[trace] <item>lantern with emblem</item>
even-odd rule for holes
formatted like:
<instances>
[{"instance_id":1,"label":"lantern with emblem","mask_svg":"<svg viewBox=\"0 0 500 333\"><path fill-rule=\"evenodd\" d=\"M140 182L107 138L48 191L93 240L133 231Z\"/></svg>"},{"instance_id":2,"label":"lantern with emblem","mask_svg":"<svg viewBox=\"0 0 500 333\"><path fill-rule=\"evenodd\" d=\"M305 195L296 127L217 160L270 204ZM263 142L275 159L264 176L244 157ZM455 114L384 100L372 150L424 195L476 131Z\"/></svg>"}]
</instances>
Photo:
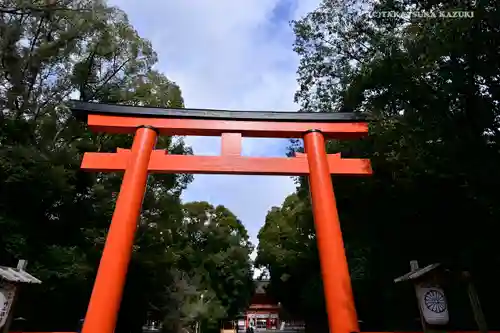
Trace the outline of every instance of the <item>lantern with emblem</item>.
<instances>
[{"instance_id":1,"label":"lantern with emblem","mask_svg":"<svg viewBox=\"0 0 500 333\"><path fill-rule=\"evenodd\" d=\"M423 268L418 268L418 261L410 261L411 268L410 272L394 280L395 283L406 281L411 281L414 285L424 330L427 332L432 331L432 327L447 325L449 321L448 305L444 291L442 287L443 275L443 271L441 265L437 263L429 265Z\"/></svg>"}]
</instances>

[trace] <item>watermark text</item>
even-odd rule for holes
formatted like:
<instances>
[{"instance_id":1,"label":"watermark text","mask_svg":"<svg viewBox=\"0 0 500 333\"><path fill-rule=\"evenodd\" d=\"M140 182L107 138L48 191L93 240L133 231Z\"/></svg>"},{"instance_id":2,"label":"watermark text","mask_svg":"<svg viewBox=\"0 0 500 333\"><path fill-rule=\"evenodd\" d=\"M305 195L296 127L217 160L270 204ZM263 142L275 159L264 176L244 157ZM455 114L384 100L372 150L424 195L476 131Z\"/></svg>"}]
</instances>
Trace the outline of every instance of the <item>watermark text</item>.
<instances>
[{"instance_id":1,"label":"watermark text","mask_svg":"<svg viewBox=\"0 0 500 333\"><path fill-rule=\"evenodd\" d=\"M457 18L461 19L466 18L474 18L474 11L405 11L401 12L397 11L374 11L369 13L370 17L375 18L401 18L405 19L416 18L427 18L431 19L448 18Z\"/></svg>"}]
</instances>

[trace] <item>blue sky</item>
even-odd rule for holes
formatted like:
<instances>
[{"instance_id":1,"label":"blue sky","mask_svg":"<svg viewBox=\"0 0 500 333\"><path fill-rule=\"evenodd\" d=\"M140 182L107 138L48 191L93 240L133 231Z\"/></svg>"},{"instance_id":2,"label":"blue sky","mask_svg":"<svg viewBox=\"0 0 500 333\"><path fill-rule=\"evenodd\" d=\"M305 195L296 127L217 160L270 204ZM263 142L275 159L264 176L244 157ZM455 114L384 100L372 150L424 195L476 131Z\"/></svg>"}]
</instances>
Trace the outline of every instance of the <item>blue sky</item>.
<instances>
[{"instance_id":1,"label":"blue sky","mask_svg":"<svg viewBox=\"0 0 500 333\"><path fill-rule=\"evenodd\" d=\"M298 59L292 49L294 37L288 21L299 18L316 7L320 0L111 0L110 4L118 6L128 14L130 20L141 36L150 40L159 56L157 68L178 84L182 91L186 107L243 110L293 111L299 108L293 102L293 95L297 88L296 77ZM256 236L270 208L281 204L286 196L295 190L293 179L286 177L253 176L197 175L183 196L184 201L204 200L216 205L222 204L231 210L242 220L250 234L252 241L256 245ZM285 156L287 140L265 139L243 139L243 154L251 156ZM185 139L197 155L217 155L220 151L220 138L190 137Z\"/></svg>"}]
</instances>

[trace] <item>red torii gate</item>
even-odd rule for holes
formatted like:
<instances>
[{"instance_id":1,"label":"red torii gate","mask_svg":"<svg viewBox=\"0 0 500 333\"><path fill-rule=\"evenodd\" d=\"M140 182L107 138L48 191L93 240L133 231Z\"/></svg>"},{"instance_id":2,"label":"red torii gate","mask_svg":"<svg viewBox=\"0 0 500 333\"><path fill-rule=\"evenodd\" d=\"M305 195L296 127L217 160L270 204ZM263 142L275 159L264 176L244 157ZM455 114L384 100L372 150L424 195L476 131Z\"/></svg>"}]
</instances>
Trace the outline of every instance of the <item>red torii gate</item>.
<instances>
[{"instance_id":1,"label":"red torii gate","mask_svg":"<svg viewBox=\"0 0 500 333\"><path fill-rule=\"evenodd\" d=\"M103 172L125 171L122 183L84 322L82 333L113 333L121 300L138 220L146 185L148 173L239 174L266 175L308 175L313 209L330 332L335 333L360 332L352 292L351 283L331 179L331 174L367 175L372 173L369 159L344 159L338 154L328 155L325 150L325 139L353 139L367 136L368 126L363 117L353 113L253 112L180 109L168 109L71 101L71 108L76 115L85 117L89 128L98 132L135 134L131 149L120 149L115 153L85 153L81 167L85 170ZM222 143L221 156L170 155L164 150L155 150L157 135L174 135L221 136ZM305 153L285 158L245 157L241 156L242 137L304 138Z\"/></svg>"}]
</instances>

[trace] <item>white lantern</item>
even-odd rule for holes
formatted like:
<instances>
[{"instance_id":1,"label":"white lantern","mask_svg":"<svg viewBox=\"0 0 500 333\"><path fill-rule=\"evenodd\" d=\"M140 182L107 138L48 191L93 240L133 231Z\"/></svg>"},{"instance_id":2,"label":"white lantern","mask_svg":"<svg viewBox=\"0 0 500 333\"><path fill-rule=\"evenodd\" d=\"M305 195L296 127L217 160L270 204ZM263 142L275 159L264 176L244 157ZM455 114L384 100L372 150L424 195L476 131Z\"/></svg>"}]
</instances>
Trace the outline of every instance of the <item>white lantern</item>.
<instances>
[{"instance_id":1,"label":"white lantern","mask_svg":"<svg viewBox=\"0 0 500 333\"><path fill-rule=\"evenodd\" d=\"M424 319L428 324L433 325L446 325L449 321L448 305L446 299L443 289L441 287L434 285L435 286L425 285L417 285L416 290L420 308Z\"/></svg>"}]
</instances>

